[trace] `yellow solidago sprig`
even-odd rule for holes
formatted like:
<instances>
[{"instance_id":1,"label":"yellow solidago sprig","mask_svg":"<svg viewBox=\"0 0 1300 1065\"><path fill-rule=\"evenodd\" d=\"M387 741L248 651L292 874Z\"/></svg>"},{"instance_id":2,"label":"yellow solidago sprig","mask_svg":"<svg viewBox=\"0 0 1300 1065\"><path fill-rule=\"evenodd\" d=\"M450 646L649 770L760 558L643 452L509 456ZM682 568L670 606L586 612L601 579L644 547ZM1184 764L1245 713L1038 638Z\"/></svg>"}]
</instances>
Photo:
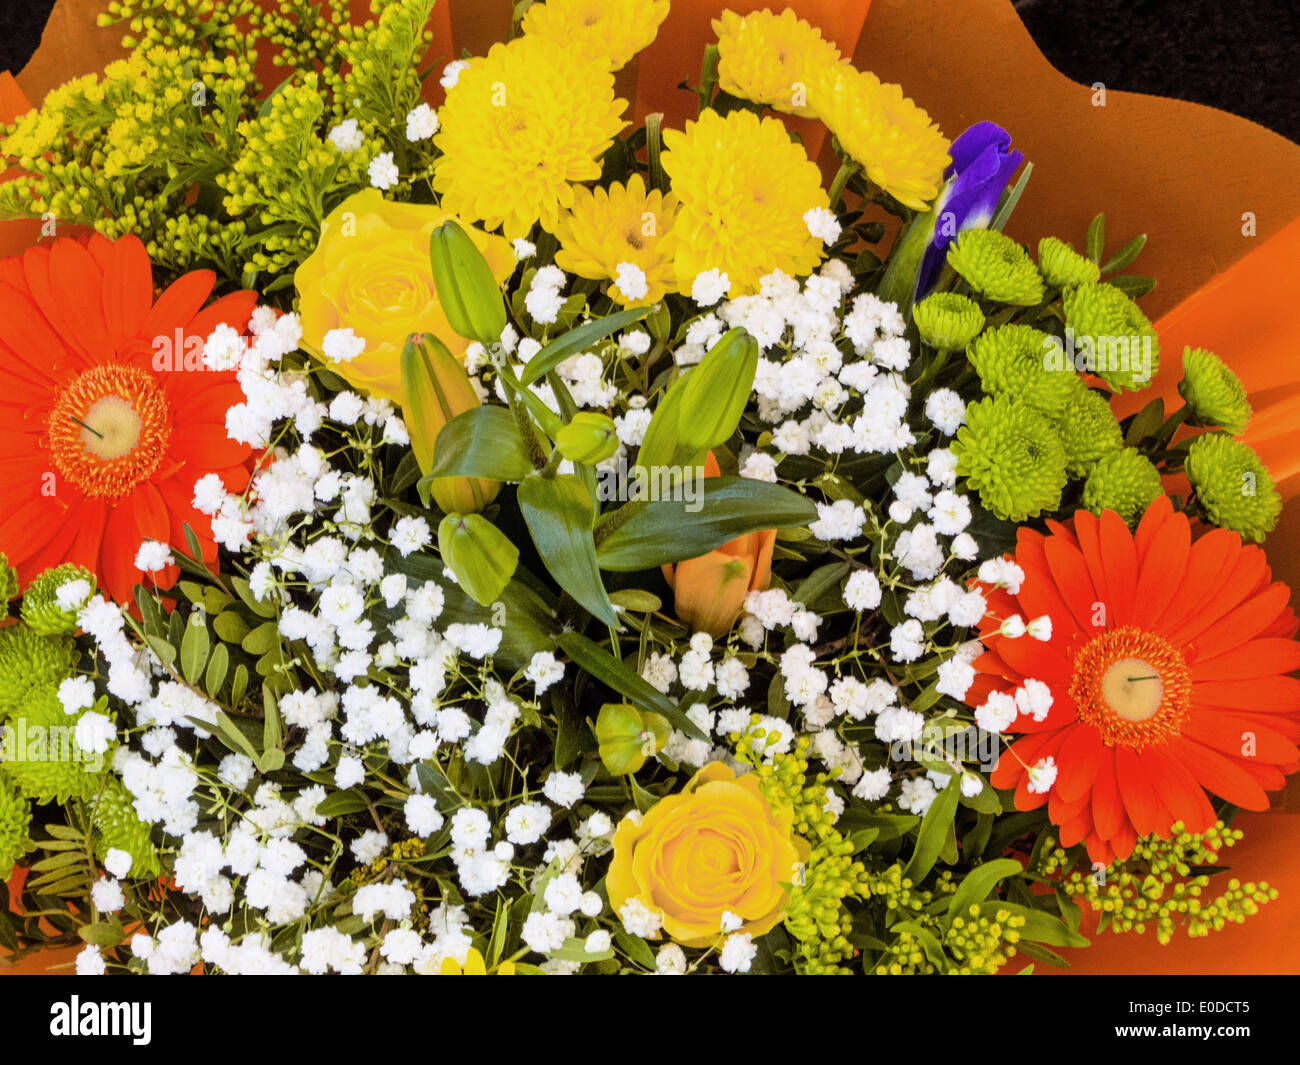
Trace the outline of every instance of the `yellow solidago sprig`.
<instances>
[{"instance_id":1,"label":"yellow solidago sprig","mask_svg":"<svg viewBox=\"0 0 1300 1065\"><path fill-rule=\"evenodd\" d=\"M746 734L730 736L738 760L753 764L763 796L773 807L790 808L794 811L793 832L811 843L811 851L791 888L784 925L795 942L793 958L797 971L810 974L850 973L846 964L857 953L847 939L854 925L844 900L868 896L870 879L863 862L854 859L854 845L834 828L834 818L827 806L827 785L833 774L820 773L808 780L810 739L801 737L790 752L777 754L766 764L758 754L769 742L755 715Z\"/></svg>"},{"instance_id":2,"label":"yellow solidago sprig","mask_svg":"<svg viewBox=\"0 0 1300 1065\"><path fill-rule=\"evenodd\" d=\"M881 82L873 73L857 70L845 61L819 71L809 88L810 108L832 132L844 153L865 169L868 178L900 202L916 210L926 210L937 195L950 160L949 142L926 112L902 94L901 86Z\"/></svg>"},{"instance_id":3,"label":"yellow solidago sprig","mask_svg":"<svg viewBox=\"0 0 1300 1065\"><path fill-rule=\"evenodd\" d=\"M524 35L544 43L558 53L596 58L607 64L610 70L620 70L639 52L653 42L669 10L669 0L548 0L528 7L521 24Z\"/></svg>"},{"instance_id":4,"label":"yellow solidago sprig","mask_svg":"<svg viewBox=\"0 0 1300 1065\"><path fill-rule=\"evenodd\" d=\"M760 119L749 111L734 111L725 116L707 109L696 122L687 122L685 131L669 130L662 135L666 150L661 160L681 205L674 227L677 238L675 269L680 290L689 294L698 275L716 269L730 278L730 298L756 292L760 278L778 269L792 276L807 276L822 259L822 240L810 233L803 216L814 208L827 208L827 194L822 188L820 172L801 146L791 140L783 124L775 118Z\"/></svg>"},{"instance_id":5,"label":"yellow solidago sprig","mask_svg":"<svg viewBox=\"0 0 1300 1065\"><path fill-rule=\"evenodd\" d=\"M718 84L724 92L784 112L807 118L816 117L808 99L809 83L840 62L840 53L833 43L823 38L819 29L796 16L788 7L779 16L766 9L743 16L728 10L711 23L718 38Z\"/></svg>"},{"instance_id":6,"label":"yellow solidago sprig","mask_svg":"<svg viewBox=\"0 0 1300 1065\"><path fill-rule=\"evenodd\" d=\"M556 49L549 41L525 35L506 44L494 45L486 57L473 59L459 77L440 112L441 127L433 142L444 155L438 162L433 183L446 210L470 221L482 222L489 230L501 227L508 238L523 238L538 220L549 231L555 228L561 211L574 205L574 183L594 180L600 176L600 158L626 124L622 117L627 101L615 98L613 76L605 66L584 56Z\"/></svg>"},{"instance_id":7,"label":"yellow solidago sprig","mask_svg":"<svg viewBox=\"0 0 1300 1065\"><path fill-rule=\"evenodd\" d=\"M1193 938L1221 930L1229 923L1241 924L1279 894L1265 882L1242 882L1232 877L1218 896L1210 892L1211 876L1194 870L1223 864L1221 851L1234 846L1244 835L1219 821L1204 834L1188 833L1181 822L1173 826L1168 840L1152 836L1138 840L1131 857L1113 863L1099 876L1093 870L1069 872L1060 885L1068 897L1100 914L1099 932L1109 926L1115 933L1154 931L1160 944L1167 944L1181 926ZM1070 857L1060 845L1049 839L1043 851L1042 872L1049 878L1069 868Z\"/></svg>"},{"instance_id":8,"label":"yellow solidago sprig","mask_svg":"<svg viewBox=\"0 0 1300 1065\"><path fill-rule=\"evenodd\" d=\"M633 175L626 184L613 183L608 189L575 187L573 206L560 216L554 232L561 246L555 257L556 264L566 271L589 279L614 281L609 294L621 304L647 304L659 301L665 292L675 288L674 257L677 239L672 227L678 210L677 197L654 189L647 191L641 175ZM622 264L632 264L644 275L646 291L625 293L617 282Z\"/></svg>"},{"instance_id":9,"label":"yellow solidago sprig","mask_svg":"<svg viewBox=\"0 0 1300 1065\"><path fill-rule=\"evenodd\" d=\"M335 74L327 67L326 81L334 103L334 120L355 119L374 128L385 142L396 151L405 152L410 145L405 136L405 116L420 103L421 91L420 67L432 40L432 34L426 28L436 0L396 0L383 6L377 21L369 20L360 26L345 24L340 27L339 55L346 73Z\"/></svg>"},{"instance_id":10,"label":"yellow solidago sprig","mask_svg":"<svg viewBox=\"0 0 1300 1065\"><path fill-rule=\"evenodd\" d=\"M315 247L328 209L326 201L336 198L339 191L367 185L365 171L371 153L364 149L344 153L321 137L321 129L327 105L314 77L284 87L271 98L266 114L240 124L239 129L245 148L230 170L217 176L217 183L226 190L225 209L238 217L245 216L262 227L274 227L273 233L259 239L246 250L250 269L274 274L304 260Z\"/></svg>"}]
</instances>

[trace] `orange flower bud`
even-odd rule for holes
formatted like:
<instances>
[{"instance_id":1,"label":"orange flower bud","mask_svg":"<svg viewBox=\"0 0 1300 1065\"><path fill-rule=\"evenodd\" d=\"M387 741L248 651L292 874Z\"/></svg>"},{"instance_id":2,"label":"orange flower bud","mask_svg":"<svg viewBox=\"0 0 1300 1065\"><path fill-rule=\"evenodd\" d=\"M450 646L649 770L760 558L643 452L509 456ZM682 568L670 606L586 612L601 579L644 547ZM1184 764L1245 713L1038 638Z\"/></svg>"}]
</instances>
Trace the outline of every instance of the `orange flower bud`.
<instances>
[{"instance_id":1,"label":"orange flower bud","mask_svg":"<svg viewBox=\"0 0 1300 1065\"><path fill-rule=\"evenodd\" d=\"M771 564L777 530L763 530L738 537L702 556L662 567L666 581L673 591L677 617L695 631L702 631L716 637L727 633L741 612L745 598L750 590L766 590L771 580ZM720 471L710 451L706 459L704 477L718 476Z\"/></svg>"}]
</instances>

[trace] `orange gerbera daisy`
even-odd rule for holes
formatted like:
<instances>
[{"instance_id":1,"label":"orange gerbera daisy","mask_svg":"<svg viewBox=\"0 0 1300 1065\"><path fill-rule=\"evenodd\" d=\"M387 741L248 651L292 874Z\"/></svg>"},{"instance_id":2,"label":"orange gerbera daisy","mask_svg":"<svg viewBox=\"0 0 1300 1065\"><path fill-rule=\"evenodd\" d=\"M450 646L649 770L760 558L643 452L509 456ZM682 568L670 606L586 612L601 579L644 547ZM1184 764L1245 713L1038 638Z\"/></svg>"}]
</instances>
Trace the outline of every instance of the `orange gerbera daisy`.
<instances>
[{"instance_id":1,"label":"orange gerbera daisy","mask_svg":"<svg viewBox=\"0 0 1300 1065\"><path fill-rule=\"evenodd\" d=\"M219 323L242 330L257 300L253 292L234 293L204 307L216 278L209 270L183 275L155 299L150 262L141 240L129 235L114 242L95 234L86 242L66 237L0 262L0 546L25 583L47 568L70 560L94 571L113 598L125 602L143 576L133 561L144 539L185 546L183 525L190 524L209 563L217 557L208 519L191 504L195 480L211 471L220 475L230 491L241 491L248 479L251 448L226 437L225 410L243 398L233 372L196 369L193 354ZM174 567L152 575L160 587L171 587L179 571Z\"/></svg>"},{"instance_id":2,"label":"orange gerbera daisy","mask_svg":"<svg viewBox=\"0 0 1300 1065\"><path fill-rule=\"evenodd\" d=\"M1014 694L1030 677L1045 684L1053 695L1049 710L1039 698L1035 719L1026 690L1009 732L1023 733L990 776L995 787L1014 788L1016 808L1026 810L1046 805L1065 847L1085 841L1091 860L1106 863L1129 856L1139 836L1167 836L1176 821L1192 832L1205 832L1217 819L1206 792L1251 811L1268 808L1266 789L1278 789L1297 764L1300 735L1300 681L1287 675L1300 668L1300 643L1286 585L1272 581L1263 550L1220 528L1193 541L1189 521L1163 496L1150 506L1134 535L1116 513L1076 513L1073 531L1051 521L1051 535L1020 529L1015 559L1025 577L1016 595L993 589L980 635L988 650L974 663L979 676L966 699L979 706L993 693ZM1001 635L1001 621L1012 616L1052 619L1048 640ZM1057 773L1049 788L1050 774L1029 772L1052 758Z\"/></svg>"}]
</instances>

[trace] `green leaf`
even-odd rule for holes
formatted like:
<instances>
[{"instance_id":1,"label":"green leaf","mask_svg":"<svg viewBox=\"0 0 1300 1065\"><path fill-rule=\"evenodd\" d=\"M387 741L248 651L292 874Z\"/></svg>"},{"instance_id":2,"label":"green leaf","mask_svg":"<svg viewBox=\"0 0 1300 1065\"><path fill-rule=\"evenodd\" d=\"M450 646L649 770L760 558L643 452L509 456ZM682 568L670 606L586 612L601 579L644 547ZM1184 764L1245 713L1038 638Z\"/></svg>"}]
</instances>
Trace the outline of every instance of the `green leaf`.
<instances>
[{"instance_id":1,"label":"green leaf","mask_svg":"<svg viewBox=\"0 0 1300 1065\"><path fill-rule=\"evenodd\" d=\"M597 555L601 568L617 571L638 571L702 555L739 536L761 530L802 526L818 518L815 502L783 486L743 477L713 477L695 481L695 499L663 499L647 504L602 542Z\"/></svg>"},{"instance_id":2,"label":"green leaf","mask_svg":"<svg viewBox=\"0 0 1300 1065\"><path fill-rule=\"evenodd\" d=\"M606 960L615 956L612 948L596 953L587 953L584 939L574 937L567 939L563 945L557 950L549 953L548 957L555 960L584 963Z\"/></svg>"},{"instance_id":3,"label":"green leaf","mask_svg":"<svg viewBox=\"0 0 1300 1065\"><path fill-rule=\"evenodd\" d=\"M319 803L316 812L320 817L333 818L359 812L368 809L368 804L363 792L358 788L351 788L332 793Z\"/></svg>"},{"instance_id":4,"label":"green leaf","mask_svg":"<svg viewBox=\"0 0 1300 1065\"><path fill-rule=\"evenodd\" d=\"M1157 397L1144 406L1132 419L1125 434L1125 445L1136 446L1157 433L1164 423L1164 403L1162 398Z\"/></svg>"},{"instance_id":5,"label":"green leaf","mask_svg":"<svg viewBox=\"0 0 1300 1065\"><path fill-rule=\"evenodd\" d=\"M933 867L952 827L960 791L960 777L955 775L930 805L922 820L913 854L903 872L903 877L919 885Z\"/></svg>"},{"instance_id":6,"label":"green leaf","mask_svg":"<svg viewBox=\"0 0 1300 1065\"><path fill-rule=\"evenodd\" d=\"M521 377L522 384L528 385L535 382L574 354L585 350L594 343L633 323L643 319L654 309L651 305L619 311L573 329L545 345L527 364Z\"/></svg>"},{"instance_id":7,"label":"green leaf","mask_svg":"<svg viewBox=\"0 0 1300 1065\"><path fill-rule=\"evenodd\" d=\"M251 655L262 656L279 646L279 630L275 621L267 621L252 630L243 638L241 645L244 651Z\"/></svg>"},{"instance_id":8,"label":"green leaf","mask_svg":"<svg viewBox=\"0 0 1300 1065\"><path fill-rule=\"evenodd\" d=\"M663 604L661 599L652 593L641 589L621 589L610 594L610 601L625 611L637 613L652 613L661 609Z\"/></svg>"},{"instance_id":9,"label":"green leaf","mask_svg":"<svg viewBox=\"0 0 1300 1065\"><path fill-rule=\"evenodd\" d=\"M222 612L215 617L213 627L216 634L220 640L233 644L240 644L250 628L246 621L236 611L228 610Z\"/></svg>"},{"instance_id":10,"label":"green leaf","mask_svg":"<svg viewBox=\"0 0 1300 1065\"><path fill-rule=\"evenodd\" d=\"M248 668L240 662L236 667L232 681L231 700L231 705L237 707L240 703L247 688L249 677Z\"/></svg>"},{"instance_id":11,"label":"green leaf","mask_svg":"<svg viewBox=\"0 0 1300 1065\"><path fill-rule=\"evenodd\" d=\"M269 689L263 689L263 705L264 709L262 746L264 751L279 747L283 738L283 728L276 697Z\"/></svg>"},{"instance_id":12,"label":"green leaf","mask_svg":"<svg viewBox=\"0 0 1300 1065\"><path fill-rule=\"evenodd\" d=\"M1105 240L1105 223L1104 214L1099 213L1092 220L1088 228L1086 239L1086 256L1095 263L1100 264L1104 250Z\"/></svg>"},{"instance_id":13,"label":"green leaf","mask_svg":"<svg viewBox=\"0 0 1300 1065\"><path fill-rule=\"evenodd\" d=\"M211 697L215 699L223 684L228 671L229 663L229 653L224 643L218 643L213 650L207 666L204 682L204 688Z\"/></svg>"},{"instance_id":14,"label":"green leaf","mask_svg":"<svg viewBox=\"0 0 1300 1065\"><path fill-rule=\"evenodd\" d=\"M258 753L249 739L229 715L223 711L219 711L216 716L218 738L228 747L235 752L245 754L255 762L258 760Z\"/></svg>"},{"instance_id":15,"label":"green leaf","mask_svg":"<svg viewBox=\"0 0 1300 1065\"><path fill-rule=\"evenodd\" d=\"M144 638L146 643L166 666L170 667L177 657L177 649L162 636L149 635Z\"/></svg>"},{"instance_id":16,"label":"green leaf","mask_svg":"<svg viewBox=\"0 0 1300 1065\"><path fill-rule=\"evenodd\" d=\"M965 876L950 899L949 914L953 917L960 916L965 917L967 909L986 900L990 892L999 880L1023 870L1021 864L1013 859L1000 858L975 867Z\"/></svg>"},{"instance_id":17,"label":"green leaf","mask_svg":"<svg viewBox=\"0 0 1300 1065\"><path fill-rule=\"evenodd\" d=\"M246 579L238 576L231 576L230 582L236 593L254 615L264 618L274 618L277 612L275 604L269 599L261 601L254 596Z\"/></svg>"},{"instance_id":18,"label":"green leaf","mask_svg":"<svg viewBox=\"0 0 1300 1065\"><path fill-rule=\"evenodd\" d=\"M1033 170L1033 165L1030 161L1025 167L1016 183L1011 189L1004 191L990 223L990 228L995 230L1002 231L1023 194Z\"/></svg>"},{"instance_id":19,"label":"green leaf","mask_svg":"<svg viewBox=\"0 0 1300 1065\"><path fill-rule=\"evenodd\" d=\"M449 514L440 521L438 528L438 548L443 561L455 576L458 584L473 599L482 606L489 606L498 598L514 573L518 563L519 551L506 535L480 514Z\"/></svg>"},{"instance_id":20,"label":"green leaf","mask_svg":"<svg viewBox=\"0 0 1300 1065\"><path fill-rule=\"evenodd\" d=\"M1144 234L1140 234L1128 242L1113 256L1100 266L1102 274L1108 274L1123 269L1129 265L1136 259L1146 243L1148 237Z\"/></svg>"},{"instance_id":21,"label":"green leaf","mask_svg":"<svg viewBox=\"0 0 1300 1065\"><path fill-rule=\"evenodd\" d=\"M704 739L708 738L685 714L674 702L592 640L575 632L562 632L555 637L555 643L579 667L629 700L639 708L665 717L678 729L695 738Z\"/></svg>"},{"instance_id":22,"label":"green leaf","mask_svg":"<svg viewBox=\"0 0 1300 1065\"><path fill-rule=\"evenodd\" d=\"M206 625L206 617L203 611L197 609L189 615L181 645L180 656L182 674L189 685L195 685L206 663L210 647L210 640Z\"/></svg>"},{"instance_id":23,"label":"green leaf","mask_svg":"<svg viewBox=\"0 0 1300 1065\"><path fill-rule=\"evenodd\" d=\"M651 970L656 970L656 961L654 953L644 939L633 935L620 928L616 928L613 932L613 937L618 946L629 959L638 964Z\"/></svg>"},{"instance_id":24,"label":"green leaf","mask_svg":"<svg viewBox=\"0 0 1300 1065\"><path fill-rule=\"evenodd\" d=\"M107 919L83 926L78 929L78 935L87 944L104 948L108 948L116 946L124 940L124 930L120 920L115 915Z\"/></svg>"},{"instance_id":25,"label":"green leaf","mask_svg":"<svg viewBox=\"0 0 1300 1065\"><path fill-rule=\"evenodd\" d=\"M617 617L601 579L593 536L594 504L581 480L572 474L549 478L536 475L526 478L518 487L518 502L541 559L557 583L591 614L608 625L617 624Z\"/></svg>"},{"instance_id":26,"label":"green leaf","mask_svg":"<svg viewBox=\"0 0 1300 1065\"><path fill-rule=\"evenodd\" d=\"M1157 283L1152 278L1129 275L1120 275L1108 279L1107 283L1120 290L1132 299L1136 300L1154 290Z\"/></svg>"},{"instance_id":27,"label":"green leaf","mask_svg":"<svg viewBox=\"0 0 1300 1065\"><path fill-rule=\"evenodd\" d=\"M434 447L431 476L458 476L481 477L510 482L520 482L534 470L513 415L504 407L488 405L467 410L449 420L438 435Z\"/></svg>"},{"instance_id":28,"label":"green leaf","mask_svg":"<svg viewBox=\"0 0 1300 1065\"><path fill-rule=\"evenodd\" d=\"M488 967L496 966L501 957L505 946L510 922L509 918L510 912L503 896L499 896L492 930L489 941L486 962Z\"/></svg>"},{"instance_id":29,"label":"green leaf","mask_svg":"<svg viewBox=\"0 0 1300 1065\"><path fill-rule=\"evenodd\" d=\"M832 609L844 604L839 584L849 571L848 562L837 561L826 564L815 570L794 588L792 599L811 608L820 602L824 596L828 598L827 606Z\"/></svg>"}]
</instances>

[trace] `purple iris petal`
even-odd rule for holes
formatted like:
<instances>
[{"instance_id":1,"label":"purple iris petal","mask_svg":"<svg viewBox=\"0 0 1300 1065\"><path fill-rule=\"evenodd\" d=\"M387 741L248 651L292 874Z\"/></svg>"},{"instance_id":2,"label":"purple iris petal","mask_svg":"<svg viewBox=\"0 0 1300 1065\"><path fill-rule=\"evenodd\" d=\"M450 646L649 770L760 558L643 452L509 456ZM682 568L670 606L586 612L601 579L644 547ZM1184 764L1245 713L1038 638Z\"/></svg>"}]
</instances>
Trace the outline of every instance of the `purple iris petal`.
<instances>
[{"instance_id":1,"label":"purple iris petal","mask_svg":"<svg viewBox=\"0 0 1300 1065\"><path fill-rule=\"evenodd\" d=\"M975 124L960 135L950 147L951 163L945 174L950 181L934 207L936 220L935 233L923 256L918 272L915 299L922 299L933 284L943 263L947 247L958 233L965 229L988 225L1004 188L1023 159L1023 154L1010 148L1011 136L995 123L985 121Z\"/></svg>"}]
</instances>

